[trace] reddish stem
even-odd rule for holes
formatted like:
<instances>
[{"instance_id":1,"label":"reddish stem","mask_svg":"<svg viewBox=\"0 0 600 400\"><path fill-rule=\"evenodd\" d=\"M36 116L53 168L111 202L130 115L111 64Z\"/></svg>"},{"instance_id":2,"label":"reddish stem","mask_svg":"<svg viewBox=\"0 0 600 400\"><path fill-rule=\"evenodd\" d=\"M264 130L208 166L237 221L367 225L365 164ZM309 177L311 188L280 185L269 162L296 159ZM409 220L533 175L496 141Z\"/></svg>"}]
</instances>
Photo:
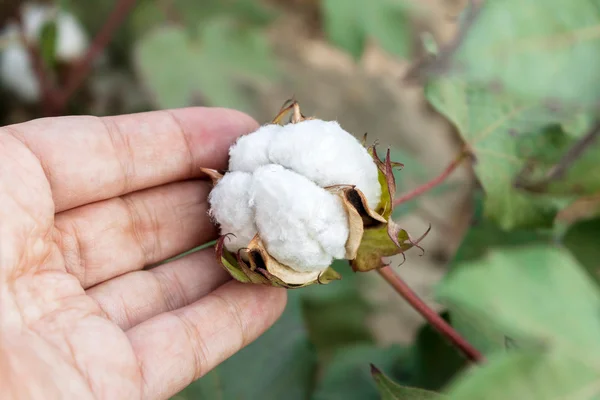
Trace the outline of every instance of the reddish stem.
<instances>
[{"instance_id":1,"label":"reddish stem","mask_svg":"<svg viewBox=\"0 0 600 400\"><path fill-rule=\"evenodd\" d=\"M465 355L469 359L474 362L479 363L485 361L481 353L471 345L442 318L423 301L389 266L378 269L379 274L418 312L427 320L429 324L445 337Z\"/></svg>"},{"instance_id":2,"label":"reddish stem","mask_svg":"<svg viewBox=\"0 0 600 400\"><path fill-rule=\"evenodd\" d=\"M408 193L395 199L393 203L393 207L396 207L413 199L430 190L444 182L448 177L461 163L467 156L469 154L467 152L463 151L442 173L428 182L420 186Z\"/></svg>"},{"instance_id":3,"label":"reddish stem","mask_svg":"<svg viewBox=\"0 0 600 400\"><path fill-rule=\"evenodd\" d=\"M55 106L55 111L61 114L69 100L79 88L87 76L94 60L97 56L109 43L117 29L118 29L135 4L137 0L117 0L116 4L100 31L95 37L87 52L78 64L74 67L70 77L63 88L58 94Z\"/></svg>"}]
</instances>

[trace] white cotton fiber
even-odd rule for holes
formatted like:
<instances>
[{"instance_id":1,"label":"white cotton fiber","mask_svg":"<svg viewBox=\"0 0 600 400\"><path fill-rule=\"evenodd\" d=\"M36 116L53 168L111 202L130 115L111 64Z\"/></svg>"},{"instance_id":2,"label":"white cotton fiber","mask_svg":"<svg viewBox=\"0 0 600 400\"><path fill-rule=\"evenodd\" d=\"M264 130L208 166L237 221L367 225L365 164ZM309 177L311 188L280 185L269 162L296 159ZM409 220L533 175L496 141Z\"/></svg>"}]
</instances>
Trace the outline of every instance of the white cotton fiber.
<instances>
[{"instance_id":1,"label":"white cotton fiber","mask_svg":"<svg viewBox=\"0 0 600 400\"><path fill-rule=\"evenodd\" d=\"M337 185L355 185L365 196L371 209L376 209L381 195L381 190L378 180L378 169L364 146L353 136L341 128L337 121L306 120L299 123L287 125L281 135L275 136L269 148L269 161L293 170L308 178L322 187Z\"/></svg>"},{"instance_id":2,"label":"white cotton fiber","mask_svg":"<svg viewBox=\"0 0 600 400\"><path fill-rule=\"evenodd\" d=\"M244 172L231 172L224 175L211 192L208 199L210 206L210 216L220 224L221 235L232 234L236 236L229 235L225 242L225 247L232 252L236 252L241 248L246 248L257 232L254 220L254 213L250 205L250 190L252 186L252 174Z\"/></svg>"},{"instance_id":3,"label":"white cotton fiber","mask_svg":"<svg viewBox=\"0 0 600 400\"><path fill-rule=\"evenodd\" d=\"M321 187L336 185L354 185L363 192L369 205L374 210L378 204L381 194L377 167L368 152L354 136L342 129L336 121L306 120L295 124L289 124L282 127L278 125L265 125L255 132L240 138L230 151L230 171L252 171L259 166L269 164L279 164L307 177Z\"/></svg>"},{"instance_id":4,"label":"white cotton fiber","mask_svg":"<svg viewBox=\"0 0 600 400\"><path fill-rule=\"evenodd\" d=\"M356 138L342 129L338 123L319 120L306 120L295 124L263 126L253 133L243 136L230 148L229 172L218 182L210 196L211 215L221 226L221 234L232 233L238 237L226 242L227 250L234 251L247 246L257 232L269 254L281 263L299 272L312 272L325 270L336 259L343 259L346 254L346 244L349 234L349 225L347 212L338 195L328 191L326 187L336 185L354 185L364 193L370 207L374 209L378 205L381 189L378 180L378 169L371 156Z\"/></svg>"},{"instance_id":5,"label":"white cotton fiber","mask_svg":"<svg viewBox=\"0 0 600 400\"><path fill-rule=\"evenodd\" d=\"M280 262L302 272L323 270L331 264L334 258L343 258L345 254L345 245L349 232L346 212L338 197L319 187L303 176L277 165L270 164L259 168L255 171L251 193L255 213L254 217L259 234L268 252Z\"/></svg>"},{"instance_id":6,"label":"white cotton fiber","mask_svg":"<svg viewBox=\"0 0 600 400\"><path fill-rule=\"evenodd\" d=\"M257 168L271 163L268 158L269 152L269 148L273 139L281 134L283 127L279 125L272 124L262 126L254 132L240 137L230 149L229 154L230 158L229 163L229 171L239 171L252 172Z\"/></svg>"}]
</instances>

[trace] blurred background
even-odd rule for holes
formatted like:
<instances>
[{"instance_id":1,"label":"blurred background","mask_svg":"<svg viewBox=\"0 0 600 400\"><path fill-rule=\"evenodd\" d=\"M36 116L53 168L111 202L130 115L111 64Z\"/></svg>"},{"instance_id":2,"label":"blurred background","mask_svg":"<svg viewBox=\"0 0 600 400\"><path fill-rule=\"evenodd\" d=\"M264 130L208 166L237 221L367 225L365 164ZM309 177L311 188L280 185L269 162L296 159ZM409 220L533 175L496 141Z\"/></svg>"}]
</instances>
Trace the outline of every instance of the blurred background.
<instances>
[{"instance_id":1,"label":"blurred background","mask_svg":"<svg viewBox=\"0 0 600 400\"><path fill-rule=\"evenodd\" d=\"M392 159L406 164L396 175L398 192L406 192L439 174L460 152L462 142L452 126L426 103L421 86L402 79L413 64L427 57L435 46L452 40L465 0L171 0L84 0L22 1L0 0L0 125L7 125L48 115L87 114L102 116L184 106L223 106L244 110L262 124L273 119L284 101L295 96L305 114L336 121L359 138L367 132L369 142L378 141L381 148L392 148ZM336 265L344 278L331 284L291 292L287 310L279 322L261 338L178 395L180 399L240 399L362 399L379 398L369 372L370 362L401 383L437 390L465 365L464 359L438 336L376 273L354 275L347 265ZM391 260L393 267L426 302L440 312L445 311L432 301L431 291L453 261L467 231L477 224L481 209L472 169L465 163L443 186L395 210L395 219L412 235L420 235L431 223L432 231L422 243L426 254L412 249L401 267L402 258Z\"/></svg>"}]
</instances>

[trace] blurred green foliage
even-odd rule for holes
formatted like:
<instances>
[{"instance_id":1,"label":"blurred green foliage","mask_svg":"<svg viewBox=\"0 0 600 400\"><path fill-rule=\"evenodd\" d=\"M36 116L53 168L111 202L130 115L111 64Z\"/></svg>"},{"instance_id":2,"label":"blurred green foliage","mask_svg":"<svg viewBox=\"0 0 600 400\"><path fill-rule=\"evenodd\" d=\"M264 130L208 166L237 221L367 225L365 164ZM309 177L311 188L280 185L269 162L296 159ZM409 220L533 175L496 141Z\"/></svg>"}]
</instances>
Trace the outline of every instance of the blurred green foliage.
<instances>
[{"instance_id":1,"label":"blurred green foliage","mask_svg":"<svg viewBox=\"0 0 600 400\"><path fill-rule=\"evenodd\" d=\"M272 77L276 74L265 38L258 33L237 27L232 21L213 19L204 25L196 38L192 37L181 27L162 28L149 34L139 41L136 51L136 63L159 108L170 108L183 107L193 103L194 96L209 99L211 104L220 104L243 110L248 110L247 101L236 87L236 81L248 76L257 76ZM177 69L169 67L174 64L178 65Z\"/></svg>"},{"instance_id":2,"label":"blurred green foliage","mask_svg":"<svg viewBox=\"0 0 600 400\"><path fill-rule=\"evenodd\" d=\"M373 40L389 53L403 58L410 56L411 44L411 13L414 6L407 2L399 0L374 0L367 2L356 0L323 0L322 4L324 15L324 21L325 29L331 42L345 50L356 59L361 58L368 40Z\"/></svg>"},{"instance_id":3,"label":"blurred green foliage","mask_svg":"<svg viewBox=\"0 0 600 400\"><path fill-rule=\"evenodd\" d=\"M486 1L479 12L463 42L453 58L452 74L471 83L491 83L503 87L506 91L527 101L552 101L560 107L573 106L587 108L596 108L600 99L600 70L587 66L600 64L600 35L598 31L600 23L599 2L595 0L574 0L567 2L559 0L507 0L502 2Z\"/></svg>"}]
</instances>

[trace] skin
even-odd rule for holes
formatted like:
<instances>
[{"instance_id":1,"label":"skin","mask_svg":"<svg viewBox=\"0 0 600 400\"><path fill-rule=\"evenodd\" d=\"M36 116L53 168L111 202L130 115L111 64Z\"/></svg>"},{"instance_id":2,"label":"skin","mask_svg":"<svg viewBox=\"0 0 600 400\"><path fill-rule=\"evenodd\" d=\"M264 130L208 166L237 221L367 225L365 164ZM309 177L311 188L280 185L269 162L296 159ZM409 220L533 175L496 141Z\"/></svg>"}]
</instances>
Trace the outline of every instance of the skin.
<instances>
[{"instance_id":1,"label":"skin","mask_svg":"<svg viewBox=\"0 0 600 400\"><path fill-rule=\"evenodd\" d=\"M47 118L0 128L0 393L6 399L168 399L259 336L281 315L286 303L286 290L234 282L216 263L212 247L150 269L152 265L216 238L217 231L207 216L210 183L203 179L199 167L226 169L228 148L238 136L256 129L258 124L246 115L232 110L209 108L190 108L102 118L86 117Z\"/></svg>"}]
</instances>

